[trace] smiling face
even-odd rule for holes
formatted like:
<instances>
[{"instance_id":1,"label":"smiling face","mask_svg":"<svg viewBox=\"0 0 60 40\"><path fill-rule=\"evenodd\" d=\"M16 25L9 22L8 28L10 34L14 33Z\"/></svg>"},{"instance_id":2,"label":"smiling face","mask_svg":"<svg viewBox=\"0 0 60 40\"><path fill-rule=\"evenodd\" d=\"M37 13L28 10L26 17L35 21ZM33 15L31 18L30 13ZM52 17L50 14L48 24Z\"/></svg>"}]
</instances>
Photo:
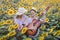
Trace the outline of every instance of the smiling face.
<instances>
[{"instance_id":1,"label":"smiling face","mask_svg":"<svg viewBox=\"0 0 60 40\"><path fill-rule=\"evenodd\" d=\"M31 11L31 15L32 17L36 14L35 13L34 11Z\"/></svg>"},{"instance_id":2,"label":"smiling face","mask_svg":"<svg viewBox=\"0 0 60 40\"><path fill-rule=\"evenodd\" d=\"M29 12L31 12L31 17L34 17L36 14L36 10L33 9Z\"/></svg>"},{"instance_id":3,"label":"smiling face","mask_svg":"<svg viewBox=\"0 0 60 40\"><path fill-rule=\"evenodd\" d=\"M32 14L36 13L32 10L31 13Z\"/></svg>"},{"instance_id":4,"label":"smiling face","mask_svg":"<svg viewBox=\"0 0 60 40\"><path fill-rule=\"evenodd\" d=\"M22 15L17 15L16 18L22 18L24 14L20 14Z\"/></svg>"}]
</instances>

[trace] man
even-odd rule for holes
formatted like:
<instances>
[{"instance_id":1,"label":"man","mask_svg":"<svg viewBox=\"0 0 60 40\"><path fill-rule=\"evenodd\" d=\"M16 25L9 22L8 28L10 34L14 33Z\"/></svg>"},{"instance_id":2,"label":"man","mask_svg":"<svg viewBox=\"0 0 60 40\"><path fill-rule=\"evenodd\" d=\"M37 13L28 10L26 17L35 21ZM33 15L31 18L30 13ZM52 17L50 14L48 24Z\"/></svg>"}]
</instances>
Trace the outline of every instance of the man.
<instances>
[{"instance_id":1,"label":"man","mask_svg":"<svg viewBox=\"0 0 60 40\"><path fill-rule=\"evenodd\" d=\"M35 18L37 17L32 16L33 18L32 22L28 25L28 29L29 28L31 29L27 31L28 36L33 37L37 37L39 33L39 30L38 29L42 23L45 23L46 15L46 13L50 7L49 5L42 14L42 17L38 19ZM33 9L32 8L31 13L34 13L31 15L35 15L33 14L37 12Z\"/></svg>"}]
</instances>

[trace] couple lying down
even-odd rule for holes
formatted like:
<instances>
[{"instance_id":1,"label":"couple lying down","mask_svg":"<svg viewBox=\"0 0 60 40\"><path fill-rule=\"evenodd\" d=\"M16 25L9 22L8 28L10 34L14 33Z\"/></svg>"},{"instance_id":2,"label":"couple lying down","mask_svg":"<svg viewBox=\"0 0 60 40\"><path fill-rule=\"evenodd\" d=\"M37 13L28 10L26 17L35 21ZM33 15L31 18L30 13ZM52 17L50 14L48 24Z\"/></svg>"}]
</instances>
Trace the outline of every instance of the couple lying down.
<instances>
[{"instance_id":1,"label":"couple lying down","mask_svg":"<svg viewBox=\"0 0 60 40\"><path fill-rule=\"evenodd\" d=\"M33 37L37 36L38 33L39 35L39 30L38 29L42 23L45 23L46 13L50 7L49 5L42 14L42 17L44 18L40 18L38 19L36 15L37 13L35 9L33 8L30 10L31 14L30 16L32 17L27 17L29 16L25 15L25 11L26 12L28 11L23 8L23 7L18 9L18 12L15 14L14 19L14 23L18 24L20 26L17 28L20 32L22 29L22 28L26 27L28 30L26 32L27 35Z\"/></svg>"}]
</instances>

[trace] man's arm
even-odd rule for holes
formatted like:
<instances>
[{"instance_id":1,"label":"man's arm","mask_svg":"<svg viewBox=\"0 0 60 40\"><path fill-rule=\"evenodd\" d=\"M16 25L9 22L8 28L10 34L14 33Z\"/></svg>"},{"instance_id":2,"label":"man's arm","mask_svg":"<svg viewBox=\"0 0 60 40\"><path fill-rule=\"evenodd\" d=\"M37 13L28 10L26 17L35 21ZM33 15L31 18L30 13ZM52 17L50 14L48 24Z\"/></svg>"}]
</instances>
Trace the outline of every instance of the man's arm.
<instances>
[{"instance_id":1,"label":"man's arm","mask_svg":"<svg viewBox=\"0 0 60 40\"><path fill-rule=\"evenodd\" d=\"M44 22L45 24L46 14L47 12L51 6L48 6L42 14L42 18L41 16L40 20L43 24Z\"/></svg>"}]
</instances>

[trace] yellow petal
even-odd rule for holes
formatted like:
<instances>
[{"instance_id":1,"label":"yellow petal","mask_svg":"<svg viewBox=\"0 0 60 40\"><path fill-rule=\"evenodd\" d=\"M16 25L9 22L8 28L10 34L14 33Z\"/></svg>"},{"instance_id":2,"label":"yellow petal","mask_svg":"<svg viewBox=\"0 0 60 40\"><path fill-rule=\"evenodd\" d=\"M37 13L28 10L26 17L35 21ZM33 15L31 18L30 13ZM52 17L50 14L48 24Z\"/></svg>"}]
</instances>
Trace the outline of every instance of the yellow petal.
<instances>
[{"instance_id":1,"label":"yellow petal","mask_svg":"<svg viewBox=\"0 0 60 40\"><path fill-rule=\"evenodd\" d=\"M26 27L22 29L21 34L22 34L26 33L27 29Z\"/></svg>"}]
</instances>

